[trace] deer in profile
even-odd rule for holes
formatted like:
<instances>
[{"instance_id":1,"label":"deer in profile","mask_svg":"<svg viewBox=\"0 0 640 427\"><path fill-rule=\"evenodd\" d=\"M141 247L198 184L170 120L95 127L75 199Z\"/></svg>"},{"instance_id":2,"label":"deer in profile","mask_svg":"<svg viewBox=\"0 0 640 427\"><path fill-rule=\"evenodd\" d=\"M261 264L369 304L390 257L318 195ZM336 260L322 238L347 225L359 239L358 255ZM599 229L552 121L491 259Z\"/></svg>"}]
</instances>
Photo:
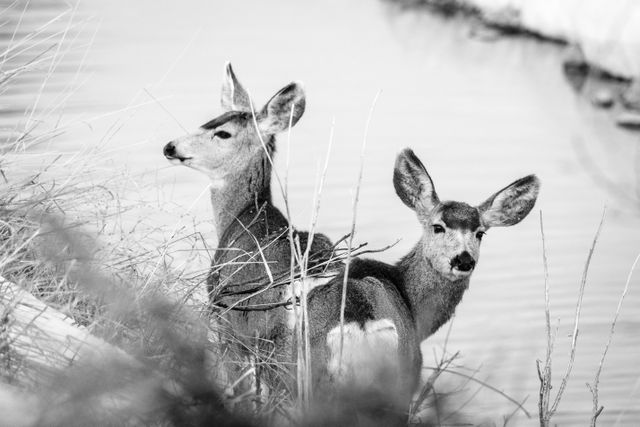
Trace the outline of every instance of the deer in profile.
<instances>
[{"instance_id":1,"label":"deer in profile","mask_svg":"<svg viewBox=\"0 0 640 427\"><path fill-rule=\"evenodd\" d=\"M272 157L275 152L275 136L287 130L298 122L305 110L305 95L302 86L294 81L276 93L259 111L253 111L248 93L236 78L231 65L227 63L222 88L221 102L224 113L201 126L195 133L173 140L164 146L164 155L172 163L196 169L209 177L214 220L218 238L218 246L213 256L212 267L207 282L211 303L223 311L235 339L241 340L237 348L244 354L258 350L259 355L252 354L252 359L269 367L269 361L290 362L290 311L284 307L287 297L287 286L274 286L278 279L289 277L292 266L292 255L287 218L273 205L271 189ZM310 270L316 272L328 265L333 245L326 236L317 233L312 241L308 266ZM308 233L294 231L293 235L304 249L307 245Z\"/></svg>"},{"instance_id":2,"label":"deer in profile","mask_svg":"<svg viewBox=\"0 0 640 427\"><path fill-rule=\"evenodd\" d=\"M312 353L312 370L316 390L339 389L378 391L393 399L396 410L405 411L418 384L422 365L420 343L434 333L450 319L468 287L470 279L478 260L481 241L484 234L491 227L509 226L519 223L533 209L539 190L539 181L535 175L530 175L515 181L476 206L456 201L440 201L432 180L422 163L410 149L405 149L397 156L393 178L395 190L402 202L414 211L422 228L422 235L412 250L394 265L367 259L354 259L349 265L342 345L340 335L340 312L344 273L337 276L324 286L315 288L310 293L308 299Z\"/></svg>"}]
</instances>

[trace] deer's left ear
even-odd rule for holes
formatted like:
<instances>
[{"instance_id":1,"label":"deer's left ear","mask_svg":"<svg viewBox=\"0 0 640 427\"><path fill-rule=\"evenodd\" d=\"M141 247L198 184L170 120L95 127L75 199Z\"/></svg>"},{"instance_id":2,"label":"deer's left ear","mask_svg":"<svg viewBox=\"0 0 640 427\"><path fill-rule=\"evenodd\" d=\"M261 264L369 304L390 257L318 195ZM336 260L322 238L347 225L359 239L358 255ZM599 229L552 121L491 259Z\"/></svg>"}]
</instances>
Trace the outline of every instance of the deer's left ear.
<instances>
[{"instance_id":1,"label":"deer's left ear","mask_svg":"<svg viewBox=\"0 0 640 427\"><path fill-rule=\"evenodd\" d=\"M290 123L292 128L298 121L305 111L306 101L305 93L302 84L298 82L293 82L283 88L270 99L259 114L258 123L260 131L266 134L274 134L288 130Z\"/></svg>"},{"instance_id":2,"label":"deer's left ear","mask_svg":"<svg viewBox=\"0 0 640 427\"><path fill-rule=\"evenodd\" d=\"M529 175L514 182L496 193L478 207L481 215L482 222L485 227L504 226L509 226L517 224L529 214L535 204L539 192L540 182L538 178L534 175Z\"/></svg>"}]
</instances>

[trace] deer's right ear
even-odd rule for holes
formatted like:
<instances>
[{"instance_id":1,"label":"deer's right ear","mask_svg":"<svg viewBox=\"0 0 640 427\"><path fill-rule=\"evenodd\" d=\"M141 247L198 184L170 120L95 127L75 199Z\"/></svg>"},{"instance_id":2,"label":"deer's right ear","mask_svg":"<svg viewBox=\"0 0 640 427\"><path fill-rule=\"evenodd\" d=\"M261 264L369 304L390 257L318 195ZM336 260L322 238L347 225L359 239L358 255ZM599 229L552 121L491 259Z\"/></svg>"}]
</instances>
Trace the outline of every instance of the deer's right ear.
<instances>
[{"instance_id":1,"label":"deer's right ear","mask_svg":"<svg viewBox=\"0 0 640 427\"><path fill-rule=\"evenodd\" d=\"M421 209L431 210L440 202L436 192L432 181L424 166L411 149L407 148L397 155L394 171L393 181L396 192L400 199L409 207L414 210Z\"/></svg>"},{"instance_id":2,"label":"deer's right ear","mask_svg":"<svg viewBox=\"0 0 640 427\"><path fill-rule=\"evenodd\" d=\"M274 134L288 130L290 122L292 127L297 123L305 111L306 99L302 84L297 82L293 82L283 88L270 99L260 113L258 124L260 131L266 134Z\"/></svg>"},{"instance_id":3,"label":"deer's right ear","mask_svg":"<svg viewBox=\"0 0 640 427\"><path fill-rule=\"evenodd\" d=\"M234 73L230 62L226 62L225 73L223 80L221 95L221 105L224 111L238 111L251 112L251 105L249 96L247 92L237 79Z\"/></svg>"}]
</instances>

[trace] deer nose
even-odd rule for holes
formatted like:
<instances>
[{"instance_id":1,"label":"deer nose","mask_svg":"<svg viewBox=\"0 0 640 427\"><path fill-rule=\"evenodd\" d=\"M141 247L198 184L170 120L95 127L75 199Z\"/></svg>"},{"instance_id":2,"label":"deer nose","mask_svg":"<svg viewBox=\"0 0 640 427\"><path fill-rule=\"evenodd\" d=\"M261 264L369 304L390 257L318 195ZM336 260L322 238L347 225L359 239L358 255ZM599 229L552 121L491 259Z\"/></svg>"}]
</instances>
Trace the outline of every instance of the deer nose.
<instances>
[{"instance_id":1,"label":"deer nose","mask_svg":"<svg viewBox=\"0 0 640 427\"><path fill-rule=\"evenodd\" d=\"M170 157L174 157L176 153L175 146L173 142L168 142L164 147L163 154L164 152L165 157L170 158Z\"/></svg>"},{"instance_id":2,"label":"deer nose","mask_svg":"<svg viewBox=\"0 0 640 427\"><path fill-rule=\"evenodd\" d=\"M451 262L451 267L456 268L461 271L466 272L470 271L474 268L476 263L472 256L466 251L465 251L455 257Z\"/></svg>"}]
</instances>

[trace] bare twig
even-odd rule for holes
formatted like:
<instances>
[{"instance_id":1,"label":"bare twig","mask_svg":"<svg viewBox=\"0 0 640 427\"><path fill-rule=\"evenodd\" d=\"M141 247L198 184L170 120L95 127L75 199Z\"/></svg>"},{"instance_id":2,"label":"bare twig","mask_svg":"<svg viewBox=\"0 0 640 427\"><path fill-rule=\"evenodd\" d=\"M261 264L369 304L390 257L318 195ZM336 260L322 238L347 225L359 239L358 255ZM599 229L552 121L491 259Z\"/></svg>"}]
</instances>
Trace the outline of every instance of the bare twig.
<instances>
[{"instance_id":1,"label":"bare twig","mask_svg":"<svg viewBox=\"0 0 640 427\"><path fill-rule=\"evenodd\" d=\"M544 232L543 217L542 211L540 211L539 216L541 236L542 237L544 273L545 301L545 316L547 341L546 354L544 368L541 368L540 361L537 361L537 369L540 382L540 392L538 402L539 415L541 422L545 418L548 411L551 386L551 357L553 349L553 340L551 331L550 314L549 284L548 277L548 263L546 249L546 241Z\"/></svg>"},{"instance_id":2,"label":"bare twig","mask_svg":"<svg viewBox=\"0 0 640 427\"><path fill-rule=\"evenodd\" d=\"M606 214L606 207L603 211L602 216L586 261L580 285L578 300L576 306L575 316L570 356L566 372L562 379L559 389L551 409L551 416L556 411L569 378L574 362L577 343L577 339L579 330L579 322L583 299L587 278L587 276L591 260Z\"/></svg>"},{"instance_id":3,"label":"bare twig","mask_svg":"<svg viewBox=\"0 0 640 427\"><path fill-rule=\"evenodd\" d=\"M547 272L546 249L544 246L544 235L542 219L542 213L540 217L541 230L543 238L543 257L545 265L545 308L547 323L547 354L544 369L541 368L539 360L537 363L537 369L540 382L539 407L539 418L541 427L548 427L551 419L556 412L569 379L573 366L577 345L577 339L579 331L579 323L582 304L588 273L593 253L599 237L606 214L606 207L604 210L585 263L581 280L576 307L569 359L565 373L562 378L558 391L550 407L549 408L551 388L551 358L553 343L551 337L551 333L549 317L549 306Z\"/></svg>"},{"instance_id":4,"label":"bare twig","mask_svg":"<svg viewBox=\"0 0 640 427\"><path fill-rule=\"evenodd\" d=\"M446 371L453 361L459 357L460 353L458 352L446 358L444 352L441 359L435 361L438 363L435 367L426 369L432 369L433 371L425 382L417 397L411 404L410 413L415 415L428 397L434 390L434 384L441 374Z\"/></svg>"},{"instance_id":5,"label":"bare twig","mask_svg":"<svg viewBox=\"0 0 640 427\"><path fill-rule=\"evenodd\" d=\"M627 277L624 289L618 303L614 318L611 325L609 336L600 360L599 365L594 378L593 384L591 386L588 382L587 385L592 394L593 405L592 410L592 416L590 422L590 427L596 427L597 419L605 407L599 405L599 399L598 390L601 372L604 364L604 361L611 343L615 331L615 327L617 322L622 305L628 291L632 276L637 264L640 259L640 253L634 261Z\"/></svg>"},{"instance_id":6,"label":"bare twig","mask_svg":"<svg viewBox=\"0 0 640 427\"><path fill-rule=\"evenodd\" d=\"M531 416L522 403L508 395L502 391L486 382L479 379L473 376L470 376L457 370L448 369L447 367L441 368L437 368L426 367L426 369L440 369L444 372L463 377L477 383L498 394L514 404L521 411L528 417Z\"/></svg>"},{"instance_id":7,"label":"bare twig","mask_svg":"<svg viewBox=\"0 0 640 427\"><path fill-rule=\"evenodd\" d=\"M366 146L369 128L375 106L380 95L381 91L378 91L375 96L370 109L365 128L360 158L360 165L358 179L352 209L352 223L351 230L348 242L348 248L343 281L340 312L340 334L339 357L339 365L341 370L343 360L344 330L344 315L346 304L347 289L349 268L351 257L351 253L355 232L357 213L357 207L359 199L359 193L363 174L365 153Z\"/></svg>"},{"instance_id":8,"label":"bare twig","mask_svg":"<svg viewBox=\"0 0 640 427\"><path fill-rule=\"evenodd\" d=\"M512 418L513 418L521 407L525 407L523 405L525 404L528 399L528 395L520 402L520 406L515 408L511 413L506 416L503 417L503 427L507 427Z\"/></svg>"}]
</instances>

